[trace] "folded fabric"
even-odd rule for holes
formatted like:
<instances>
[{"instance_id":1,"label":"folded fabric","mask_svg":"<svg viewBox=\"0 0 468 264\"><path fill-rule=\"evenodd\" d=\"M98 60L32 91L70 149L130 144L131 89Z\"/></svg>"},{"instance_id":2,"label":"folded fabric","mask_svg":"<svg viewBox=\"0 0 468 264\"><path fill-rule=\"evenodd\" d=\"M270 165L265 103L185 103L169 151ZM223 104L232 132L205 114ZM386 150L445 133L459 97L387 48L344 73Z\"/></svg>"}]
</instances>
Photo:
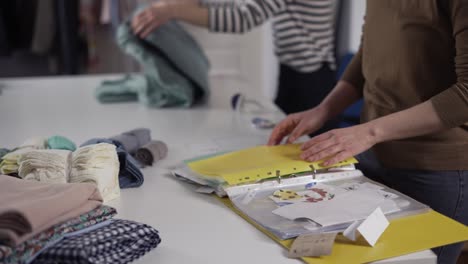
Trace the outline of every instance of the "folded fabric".
<instances>
[{"instance_id":1,"label":"folded fabric","mask_svg":"<svg viewBox=\"0 0 468 264\"><path fill-rule=\"evenodd\" d=\"M60 242L42 252L32 263L37 264L75 263L86 264L123 264L132 262L158 246L161 241L157 230L148 225L126 220L111 220L110 224L86 233L71 237L66 237Z\"/></svg>"},{"instance_id":2,"label":"folded fabric","mask_svg":"<svg viewBox=\"0 0 468 264\"><path fill-rule=\"evenodd\" d=\"M11 246L16 246L37 234L49 228L54 225L76 217L92 210L102 204L102 197L94 184L56 184L44 183L33 181L27 181L7 176L0 175L0 244L5 244Z\"/></svg>"},{"instance_id":3,"label":"folded fabric","mask_svg":"<svg viewBox=\"0 0 468 264\"><path fill-rule=\"evenodd\" d=\"M19 166L18 161L22 154L26 153L30 151L35 150L34 148L27 147L25 148L17 149L8 153L3 156L1 161L0 164L0 174L8 174L17 173L19 168Z\"/></svg>"},{"instance_id":4,"label":"folded fabric","mask_svg":"<svg viewBox=\"0 0 468 264\"><path fill-rule=\"evenodd\" d=\"M47 139L47 145L49 149L60 149L64 150L75 151L76 149L76 145L72 141L65 137L61 136L52 136Z\"/></svg>"},{"instance_id":5,"label":"folded fabric","mask_svg":"<svg viewBox=\"0 0 468 264\"><path fill-rule=\"evenodd\" d=\"M166 157L168 150L167 146L164 142L160 141L150 141L150 142L146 144L137 150L135 154L135 158L141 163L145 165L151 165L156 162Z\"/></svg>"},{"instance_id":6,"label":"folded fabric","mask_svg":"<svg viewBox=\"0 0 468 264\"><path fill-rule=\"evenodd\" d=\"M95 209L80 216L54 226L40 233L15 247L9 247L4 245L0 245L0 263L9 264L24 264L31 262L39 252L48 247L52 246L59 241L66 235L82 230L111 219L117 213L115 209L109 206L101 205Z\"/></svg>"},{"instance_id":7,"label":"folded fabric","mask_svg":"<svg viewBox=\"0 0 468 264\"><path fill-rule=\"evenodd\" d=\"M29 152L33 150L44 149L46 148L46 139L41 137L34 137L29 139L28 139L17 148L14 150L6 154L2 157L2 161L0 163L0 174L9 174L18 173L19 166L18 162L20 157L25 153Z\"/></svg>"},{"instance_id":8,"label":"folded fabric","mask_svg":"<svg viewBox=\"0 0 468 264\"><path fill-rule=\"evenodd\" d=\"M144 71L144 77L138 76L132 77L128 76L121 80L106 82L96 89L96 96L100 102L131 101L137 99L148 106L155 107L189 107L199 100L207 96L209 92L208 77L209 63L203 51L198 44L183 28L173 21L169 21L154 31L143 40L134 35L128 21L122 24L117 30L117 42L122 50L132 56L141 64Z\"/></svg>"},{"instance_id":9,"label":"folded fabric","mask_svg":"<svg viewBox=\"0 0 468 264\"><path fill-rule=\"evenodd\" d=\"M116 150L120 167L118 176L120 188L125 188L138 187L142 185L144 181L143 175L139 168L138 163L125 149L123 145L119 141L110 139L100 138L94 138L96 139L91 139L82 144L82 146L86 146L96 144L104 144L102 143L113 144L116 148Z\"/></svg>"},{"instance_id":10,"label":"folded fabric","mask_svg":"<svg viewBox=\"0 0 468 264\"><path fill-rule=\"evenodd\" d=\"M119 159L117 155L115 145L106 143L101 143L78 148L73 154L71 171L70 175L69 182L74 183L90 182L96 184L105 202L115 199L120 196L119 179Z\"/></svg>"},{"instance_id":11,"label":"folded fabric","mask_svg":"<svg viewBox=\"0 0 468 264\"><path fill-rule=\"evenodd\" d=\"M119 135L114 136L109 139L113 140L118 141L122 146L128 153L133 154L140 148L144 145L151 141L151 132L149 129L145 128L139 128L137 129L131 130L123 133Z\"/></svg>"},{"instance_id":12,"label":"folded fabric","mask_svg":"<svg viewBox=\"0 0 468 264\"><path fill-rule=\"evenodd\" d=\"M35 150L26 153L21 156L19 160L19 168L18 173L20 177L26 180L32 180L51 183L67 183L70 172L70 168L72 152L67 150Z\"/></svg>"},{"instance_id":13,"label":"folded fabric","mask_svg":"<svg viewBox=\"0 0 468 264\"><path fill-rule=\"evenodd\" d=\"M95 92L95 95L99 102L104 103L131 102L135 101L139 101L143 102L145 98L139 98L144 96L144 91L148 85L146 77L142 75L130 75L128 74L121 78L113 80L106 80L102 82Z\"/></svg>"},{"instance_id":14,"label":"folded fabric","mask_svg":"<svg viewBox=\"0 0 468 264\"><path fill-rule=\"evenodd\" d=\"M10 150L5 148L0 148L0 159L2 159L2 157L10 152Z\"/></svg>"}]
</instances>

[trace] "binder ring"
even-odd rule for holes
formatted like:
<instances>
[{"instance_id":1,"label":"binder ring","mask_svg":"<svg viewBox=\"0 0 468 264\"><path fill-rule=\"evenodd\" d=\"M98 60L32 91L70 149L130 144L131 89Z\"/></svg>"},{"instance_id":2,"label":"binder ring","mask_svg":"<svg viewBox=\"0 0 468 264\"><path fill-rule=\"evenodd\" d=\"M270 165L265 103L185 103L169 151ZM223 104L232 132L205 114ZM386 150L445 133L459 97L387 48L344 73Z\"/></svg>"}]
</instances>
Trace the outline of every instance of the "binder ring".
<instances>
[{"instance_id":1,"label":"binder ring","mask_svg":"<svg viewBox=\"0 0 468 264\"><path fill-rule=\"evenodd\" d=\"M276 174L278 181L279 184L281 184L281 179L280 170L276 170Z\"/></svg>"}]
</instances>

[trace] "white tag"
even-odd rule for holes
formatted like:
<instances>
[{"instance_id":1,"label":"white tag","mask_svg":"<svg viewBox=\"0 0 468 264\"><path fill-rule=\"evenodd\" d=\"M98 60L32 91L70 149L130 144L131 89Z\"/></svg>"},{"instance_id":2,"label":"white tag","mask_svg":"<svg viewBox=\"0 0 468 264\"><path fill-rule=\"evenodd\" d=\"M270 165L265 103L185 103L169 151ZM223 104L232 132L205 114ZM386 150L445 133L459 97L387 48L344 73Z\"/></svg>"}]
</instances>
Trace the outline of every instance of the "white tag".
<instances>
[{"instance_id":1,"label":"white tag","mask_svg":"<svg viewBox=\"0 0 468 264\"><path fill-rule=\"evenodd\" d=\"M387 219L379 207L367 217L363 222L359 224L359 221L356 221L343 232L343 235L349 239L355 241L358 235L362 235L365 240L373 247L376 243L379 238L383 233L386 229L388 227L389 223Z\"/></svg>"},{"instance_id":2,"label":"white tag","mask_svg":"<svg viewBox=\"0 0 468 264\"><path fill-rule=\"evenodd\" d=\"M293 243L289 251L288 257L292 258L305 257L323 256L330 255L332 251L334 241L337 233L321 233L317 234L308 234L302 235L296 238Z\"/></svg>"},{"instance_id":3,"label":"white tag","mask_svg":"<svg viewBox=\"0 0 468 264\"><path fill-rule=\"evenodd\" d=\"M197 189L196 188L196 192L201 193L210 194L214 192L215 190L211 187L207 186L203 186L201 187Z\"/></svg>"},{"instance_id":4,"label":"white tag","mask_svg":"<svg viewBox=\"0 0 468 264\"><path fill-rule=\"evenodd\" d=\"M354 221L344 232L343 230L343 235L349 239L353 241L356 241L358 235L359 235L357 231L356 230L359 225L362 222L360 221Z\"/></svg>"}]
</instances>

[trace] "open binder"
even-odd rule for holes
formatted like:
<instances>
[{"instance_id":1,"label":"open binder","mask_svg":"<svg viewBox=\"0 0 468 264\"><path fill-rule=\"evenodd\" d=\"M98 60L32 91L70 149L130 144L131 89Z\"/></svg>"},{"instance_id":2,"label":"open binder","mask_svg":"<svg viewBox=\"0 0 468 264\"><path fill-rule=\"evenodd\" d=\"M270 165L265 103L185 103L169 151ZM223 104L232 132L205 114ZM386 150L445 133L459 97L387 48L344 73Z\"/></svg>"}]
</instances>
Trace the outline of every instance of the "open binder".
<instances>
[{"instance_id":1,"label":"open binder","mask_svg":"<svg viewBox=\"0 0 468 264\"><path fill-rule=\"evenodd\" d=\"M432 211L429 207L401 193L372 181L364 176L361 171L355 169L354 164L356 160L350 159L331 167L324 168L318 163L312 164L297 159L300 150L298 145L283 145L274 147L261 146L206 158L190 160L184 168L174 171L174 175L185 178L198 184L212 187L223 203L274 240L287 248L291 247L292 239L302 234L326 232L341 232L355 220L351 218L346 221L331 221L329 217L324 221L319 212L316 218L300 218L288 219L273 212L297 202L311 202L311 208L321 202L339 201L339 197L356 193L360 190L369 197L376 197L384 202L379 205L391 223L389 228L381 238L382 243L377 243L376 247L365 246L338 239L334 247L332 256L317 258L303 258L307 263L364 263L423 250L447 244L468 240L468 227ZM438 230L421 231L424 226L429 229L433 228ZM346 254L345 259L335 254ZM349 209L353 206L349 203L345 209ZM318 196L308 195L315 192ZM286 194L285 200L280 199Z\"/></svg>"}]
</instances>

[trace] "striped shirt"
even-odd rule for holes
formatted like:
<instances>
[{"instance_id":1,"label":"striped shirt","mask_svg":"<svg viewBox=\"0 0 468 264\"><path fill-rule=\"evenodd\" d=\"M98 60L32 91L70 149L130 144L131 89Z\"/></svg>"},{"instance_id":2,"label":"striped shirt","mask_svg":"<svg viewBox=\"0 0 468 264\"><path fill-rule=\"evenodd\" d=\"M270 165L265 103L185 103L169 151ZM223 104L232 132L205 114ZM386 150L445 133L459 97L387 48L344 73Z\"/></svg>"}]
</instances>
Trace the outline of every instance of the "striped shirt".
<instances>
[{"instance_id":1,"label":"striped shirt","mask_svg":"<svg viewBox=\"0 0 468 264\"><path fill-rule=\"evenodd\" d=\"M304 73L313 72L319 69L324 62L328 62L331 67L335 68L334 47L334 34L335 0L224 0L217 4L209 0L205 0L204 5L208 7L209 13L209 27L211 31L229 33L243 33L265 22L269 19L273 19L273 25L275 44L275 50L280 62L297 70Z\"/></svg>"}]
</instances>

